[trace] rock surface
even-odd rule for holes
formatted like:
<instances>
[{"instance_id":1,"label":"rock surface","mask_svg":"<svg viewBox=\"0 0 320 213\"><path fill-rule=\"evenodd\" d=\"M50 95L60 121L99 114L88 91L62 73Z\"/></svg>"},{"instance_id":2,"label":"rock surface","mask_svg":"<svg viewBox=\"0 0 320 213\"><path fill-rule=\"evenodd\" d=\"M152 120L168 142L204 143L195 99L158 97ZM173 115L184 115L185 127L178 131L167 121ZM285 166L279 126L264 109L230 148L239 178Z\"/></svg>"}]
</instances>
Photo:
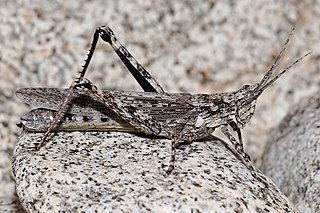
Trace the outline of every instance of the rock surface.
<instances>
[{"instance_id":1,"label":"rock surface","mask_svg":"<svg viewBox=\"0 0 320 213\"><path fill-rule=\"evenodd\" d=\"M25 212L17 196L12 197L12 196L8 195L10 196L5 197L1 197L0 200L0 212L3 213L7 213L5 212L12 213L23 213Z\"/></svg>"},{"instance_id":2,"label":"rock surface","mask_svg":"<svg viewBox=\"0 0 320 213\"><path fill-rule=\"evenodd\" d=\"M283 120L278 129L274 130L268 144L263 161L262 168L266 175L272 179L285 195L286 194L300 212L309 213L316 212L320 212L320 95L320 91L314 95L299 102L289 113Z\"/></svg>"},{"instance_id":3,"label":"rock surface","mask_svg":"<svg viewBox=\"0 0 320 213\"><path fill-rule=\"evenodd\" d=\"M319 38L320 31L318 19L320 1L273 1L265 0L253 1L249 0L235 1L182 0L144 1L111 0L75 1L56 0L48 1L39 0L25 1L4 0L0 2L0 167L0 200L11 198L16 202L15 185L11 170L12 153L21 130L15 126L22 115L31 109L16 99L14 93L17 88L42 86L47 87L66 88L77 74L88 50L94 30L98 25L109 24L115 32L119 39L144 66L163 86L166 91L175 92L206 93L233 91L245 84L258 82L270 66L293 25L297 28L280 67L284 66L305 52L312 51L312 55L295 67L264 93L258 101L256 113L251 122L244 130L244 139L246 150L258 165L261 160L269 130L277 126L290 107L302 97L309 95L318 90L320 81L319 68L320 45ZM136 90L140 89L110 48L99 43L87 76L100 87L108 89Z\"/></svg>"},{"instance_id":4,"label":"rock surface","mask_svg":"<svg viewBox=\"0 0 320 213\"><path fill-rule=\"evenodd\" d=\"M278 190L271 181L268 187L254 179L251 174L246 168L225 145L222 141L218 140L195 142L181 146L176 153L176 164L172 174L166 177L166 172L170 158L170 141L166 139L154 139L123 133L114 133L74 132L72 133L59 133L37 152L31 150L35 143L41 138L42 134L22 134L14 152L13 168L17 187L17 192L23 206L30 212L56 212L60 211L75 212L107 212L111 211L118 212L242 212L295 212L292 205Z\"/></svg>"}]
</instances>

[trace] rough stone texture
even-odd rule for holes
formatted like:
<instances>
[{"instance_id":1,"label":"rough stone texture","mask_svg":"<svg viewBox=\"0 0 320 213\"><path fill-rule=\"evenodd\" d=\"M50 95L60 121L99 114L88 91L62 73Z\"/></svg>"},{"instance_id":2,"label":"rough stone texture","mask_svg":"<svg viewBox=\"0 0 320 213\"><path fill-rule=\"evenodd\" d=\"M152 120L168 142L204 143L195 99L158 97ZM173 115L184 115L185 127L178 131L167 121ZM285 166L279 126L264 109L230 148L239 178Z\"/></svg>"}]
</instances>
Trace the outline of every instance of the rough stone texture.
<instances>
[{"instance_id":1,"label":"rough stone texture","mask_svg":"<svg viewBox=\"0 0 320 213\"><path fill-rule=\"evenodd\" d=\"M320 141L320 92L299 102L288 114L281 123L279 127L272 132L272 136L269 141L263 161L262 168L265 172L288 197L294 204L297 209L301 212L309 213L314 212L320 212L320 149L319 145Z\"/></svg>"},{"instance_id":2,"label":"rough stone texture","mask_svg":"<svg viewBox=\"0 0 320 213\"><path fill-rule=\"evenodd\" d=\"M207 212L211 211L220 212L296 212L288 201L270 181L268 189L254 178L246 168L222 142L218 140L196 142L184 145L177 150L175 170L167 178L166 173L170 159L170 144L168 139L154 139L122 133L92 133L74 132L72 133L60 133L38 151L30 151L36 141L41 138L43 134L22 134L14 152L13 168L17 185L17 192L24 207L31 212L56 212L60 211L75 212L150 212Z\"/></svg>"},{"instance_id":3,"label":"rough stone texture","mask_svg":"<svg viewBox=\"0 0 320 213\"><path fill-rule=\"evenodd\" d=\"M297 30L280 66L283 67L297 57L308 51L313 51L312 55L306 59L265 92L258 101L256 113L252 121L244 130L244 139L247 151L258 164L261 159L269 129L275 127L291 106L302 97L310 94L319 89L320 73L318 60L320 53L320 44L319 40L320 28L318 19L320 1L286 1L266 0L252 1L248 0L236 1L192 1L188 0L178 1L157 1L97 0L93 1L33 0L18 1L12 0L1 0L0 5L0 161L0 197L15 197L14 182L10 171L12 152L20 131L15 124L19 122L19 117L30 109L23 105L13 96L16 88L41 86L46 87L67 87L80 69L88 49L95 27L106 23L110 25L120 40L132 53L155 77L167 91L176 92L207 93L236 90L245 84L259 81L274 59L290 30L294 24ZM89 69L88 77L100 87L126 90L139 89L136 83L121 64L110 48L100 44Z\"/></svg>"}]
</instances>

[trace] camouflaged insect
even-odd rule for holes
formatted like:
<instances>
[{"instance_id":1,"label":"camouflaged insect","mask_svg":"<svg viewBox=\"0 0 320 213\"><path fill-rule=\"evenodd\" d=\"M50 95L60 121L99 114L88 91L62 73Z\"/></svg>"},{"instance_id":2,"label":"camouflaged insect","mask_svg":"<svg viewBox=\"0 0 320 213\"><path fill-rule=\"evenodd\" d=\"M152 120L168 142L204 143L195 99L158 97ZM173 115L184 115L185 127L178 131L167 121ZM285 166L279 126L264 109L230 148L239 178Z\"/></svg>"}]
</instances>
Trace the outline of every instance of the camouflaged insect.
<instances>
[{"instance_id":1,"label":"camouflaged insect","mask_svg":"<svg viewBox=\"0 0 320 213\"><path fill-rule=\"evenodd\" d=\"M169 175L174 167L176 145L180 142L186 141L190 142L210 136L217 128L227 137L234 147L237 155L251 172L254 177L259 178L257 172L251 163L250 157L244 152L241 131L250 120L254 113L257 99L263 91L293 66L309 54L308 53L298 59L279 73L274 78L270 79L293 33L294 28L291 32L275 61L260 82L253 85L245 85L240 89L233 92L206 94L165 93L161 86L134 58L118 41L110 27L103 26L96 29L88 56L79 77L72 84L69 88L64 90L48 88L25 88L17 91L17 96L30 104L45 108L34 110L25 115L20 125L29 131L46 131L37 148L41 148L52 131L71 131L75 130L86 131L113 131L140 132L150 135L161 136L172 139L172 145L171 164L168 170ZM100 90L90 81L84 77L91 59L99 37L110 44L145 92ZM231 134L228 127L237 132L238 140ZM50 97L50 104L45 100ZM82 98L86 96L91 98Z\"/></svg>"}]
</instances>

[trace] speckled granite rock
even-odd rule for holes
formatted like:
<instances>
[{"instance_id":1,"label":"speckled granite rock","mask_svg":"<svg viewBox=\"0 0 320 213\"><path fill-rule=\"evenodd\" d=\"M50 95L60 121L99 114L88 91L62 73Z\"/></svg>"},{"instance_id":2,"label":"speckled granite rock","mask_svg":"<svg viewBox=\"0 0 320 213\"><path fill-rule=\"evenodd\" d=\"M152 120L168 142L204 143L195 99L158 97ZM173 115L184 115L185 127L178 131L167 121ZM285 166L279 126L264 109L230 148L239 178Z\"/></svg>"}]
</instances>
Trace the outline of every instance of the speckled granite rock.
<instances>
[{"instance_id":1,"label":"speckled granite rock","mask_svg":"<svg viewBox=\"0 0 320 213\"><path fill-rule=\"evenodd\" d=\"M181 0L143 1L111 0L75 1L55 0L47 1L39 0L25 1L3 0L0 3L0 152L0 197L15 197L15 184L11 175L12 151L20 132L16 125L21 115L30 110L15 98L14 92L17 88L41 86L62 88L68 86L82 65L95 28L102 24L109 24L122 42L132 53L155 77L167 91L174 92L207 93L229 91L240 88L244 84L257 82L269 67L293 25L297 29L283 60L281 67L305 52L312 51L312 55L289 73L263 95L258 102L255 116L243 132L247 151L259 165L270 128L275 127L288 110L291 105L304 96L309 95L318 89L320 80L318 59L320 54L319 37L320 31L318 19L320 1L275 1L265 0L253 1L249 0L235 1ZM139 89L136 83L126 71L110 48L99 44L90 68L89 78L102 88L130 90Z\"/></svg>"},{"instance_id":2,"label":"speckled granite rock","mask_svg":"<svg viewBox=\"0 0 320 213\"><path fill-rule=\"evenodd\" d=\"M305 213L320 212L320 91L311 97L300 101L284 119L278 128L273 133L269 141L264 158L262 167L266 174L272 179L294 204L299 211Z\"/></svg>"},{"instance_id":3,"label":"speckled granite rock","mask_svg":"<svg viewBox=\"0 0 320 213\"><path fill-rule=\"evenodd\" d=\"M270 181L268 189L254 179L246 168L222 142L218 140L199 142L184 145L177 150L175 171L167 178L165 172L170 159L170 142L165 139L151 139L124 133L116 133L74 132L72 133L59 133L38 151L26 151L27 147L32 147L34 142L41 138L42 134L22 134L18 142L14 154L13 168L19 197L23 206L30 212L57 212L58 210L70 212L80 211L89 212L95 211L100 212L112 211L119 212L217 212L294 212L293 208L286 198L275 187Z\"/></svg>"}]
</instances>

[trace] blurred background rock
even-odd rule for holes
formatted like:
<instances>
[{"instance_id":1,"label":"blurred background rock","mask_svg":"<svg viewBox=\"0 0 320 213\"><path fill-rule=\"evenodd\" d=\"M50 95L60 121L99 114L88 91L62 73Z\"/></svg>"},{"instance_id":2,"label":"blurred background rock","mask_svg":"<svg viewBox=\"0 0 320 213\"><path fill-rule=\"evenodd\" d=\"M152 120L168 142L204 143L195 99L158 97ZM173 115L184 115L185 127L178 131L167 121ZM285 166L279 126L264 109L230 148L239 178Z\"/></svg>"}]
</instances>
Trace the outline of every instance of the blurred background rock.
<instances>
[{"instance_id":1,"label":"blurred background rock","mask_svg":"<svg viewBox=\"0 0 320 213\"><path fill-rule=\"evenodd\" d=\"M320 55L320 1L269 1L265 0L255 1L245 0L241 1L189 0L175 1L111 0L107 2L102 0L90 1L64 1L60 0L48 1L31 0L19 1L0 0L0 201L11 197L15 200L14 183L11 174L11 155L20 130L16 125L21 115L32 109L15 98L14 91L22 87L67 87L78 73L88 51L95 28L106 23L112 28L119 40L168 92L212 93L237 90L243 85L258 82L270 67L293 26L296 26L295 34L279 66L283 68L304 53L312 51L312 55L305 59L291 70L263 94L258 101L255 115L244 131L245 148L259 166L263 153L269 130L277 125L295 102L319 89L320 75L319 59ZM112 50L108 45L99 43L87 75L99 88L122 90L141 90Z\"/></svg>"}]
</instances>

